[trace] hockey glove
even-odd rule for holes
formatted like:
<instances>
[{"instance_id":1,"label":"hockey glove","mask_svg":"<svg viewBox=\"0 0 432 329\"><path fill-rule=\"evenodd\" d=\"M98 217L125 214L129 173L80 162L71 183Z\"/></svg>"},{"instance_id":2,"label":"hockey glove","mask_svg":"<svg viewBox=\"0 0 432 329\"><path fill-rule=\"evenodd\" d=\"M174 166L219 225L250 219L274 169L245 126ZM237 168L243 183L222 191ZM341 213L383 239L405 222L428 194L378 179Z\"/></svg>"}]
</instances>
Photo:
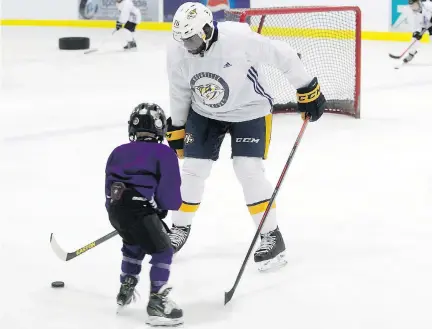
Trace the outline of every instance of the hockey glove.
<instances>
[{"instance_id":1,"label":"hockey glove","mask_svg":"<svg viewBox=\"0 0 432 329\"><path fill-rule=\"evenodd\" d=\"M116 23L116 31L120 30L122 28L122 24L118 21Z\"/></svg>"},{"instance_id":2,"label":"hockey glove","mask_svg":"<svg viewBox=\"0 0 432 329\"><path fill-rule=\"evenodd\" d=\"M422 40L421 39L423 35L423 33L418 31L415 31L412 36L414 38L418 40Z\"/></svg>"},{"instance_id":3,"label":"hockey glove","mask_svg":"<svg viewBox=\"0 0 432 329\"><path fill-rule=\"evenodd\" d=\"M322 115L324 111L326 104L326 100L324 96L320 90L320 85L319 85L316 77L315 76L308 86L301 88L297 89L297 95L298 109L302 116L304 121L308 116L311 122L317 121Z\"/></svg>"},{"instance_id":4,"label":"hockey glove","mask_svg":"<svg viewBox=\"0 0 432 329\"><path fill-rule=\"evenodd\" d=\"M180 160L184 158L184 153L183 149L184 149L185 127L186 126L177 127L172 125L172 120L170 116L167 120L168 129L167 127L167 129L166 138L170 147L176 152L177 156Z\"/></svg>"}]
</instances>

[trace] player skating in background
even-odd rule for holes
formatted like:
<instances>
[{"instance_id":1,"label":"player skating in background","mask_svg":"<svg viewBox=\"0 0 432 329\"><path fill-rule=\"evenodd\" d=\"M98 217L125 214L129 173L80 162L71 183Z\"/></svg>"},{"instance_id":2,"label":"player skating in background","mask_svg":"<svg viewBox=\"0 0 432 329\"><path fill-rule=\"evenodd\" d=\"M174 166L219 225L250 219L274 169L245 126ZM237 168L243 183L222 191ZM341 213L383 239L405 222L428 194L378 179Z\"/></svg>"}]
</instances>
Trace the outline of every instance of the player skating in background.
<instances>
[{"instance_id":1,"label":"player skating in background","mask_svg":"<svg viewBox=\"0 0 432 329\"><path fill-rule=\"evenodd\" d=\"M127 43L124 49L127 50L136 49L137 45L134 36L135 31L136 27L141 21L141 13L139 9L134 4L132 0L116 0L116 5L120 13L116 23L116 31L123 27L127 34L126 37Z\"/></svg>"},{"instance_id":2,"label":"player skating in background","mask_svg":"<svg viewBox=\"0 0 432 329\"><path fill-rule=\"evenodd\" d=\"M152 256L150 275L151 290L147 310L149 317L147 323L151 325L176 325L183 322L182 311L168 296L171 290L167 283L170 275L170 267L172 262L173 250L162 219L167 215L167 210L178 209L182 203L180 192L180 171L175 153L167 146L162 144L167 128L166 118L162 109L154 104L143 103L137 106L130 116L129 125L129 135L130 143L124 144L114 149L107 161L105 190L106 194L106 206L111 224L123 239L121 273L120 277L121 285L117 298L117 302L120 308L129 304L135 299L135 289L138 282L142 262L146 254Z\"/></svg>"},{"instance_id":3,"label":"player skating in background","mask_svg":"<svg viewBox=\"0 0 432 329\"><path fill-rule=\"evenodd\" d=\"M258 226L274 189L265 174L263 159L267 158L270 141L272 117L272 100L260 75L260 64L268 64L281 70L297 90L299 111L309 114L312 122L321 118L325 105L325 98L321 93L318 81L307 73L296 52L285 42L269 39L252 31L247 24L231 22L214 23L211 11L200 3L189 2L180 6L173 19L173 35L175 40L168 51L168 70L171 111L171 116L168 120L167 140L180 158L184 156L181 191L183 202L181 208L172 215L173 226L169 237L176 252L182 248L190 234L192 219L202 200L206 180L210 174L213 163L217 160L222 142L226 134L230 132L234 172L243 188L245 201L254 222ZM274 266L284 265L285 244L276 219L274 203L261 232L261 243L253 256L262 271ZM228 208L225 212L227 218L231 216Z\"/></svg>"},{"instance_id":4,"label":"player skating in background","mask_svg":"<svg viewBox=\"0 0 432 329\"><path fill-rule=\"evenodd\" d=\"M413 0L409 0L409 5L414 15L414 31L412 36L413 40L420 40L425 32L428 31L430 36L432 33L432 2L427 1ZM404 57L403 62L406 63L410 62L415 56L418 52L419 42L415 42L410 49L408 56Z\"/></svg>"}]
</instances>

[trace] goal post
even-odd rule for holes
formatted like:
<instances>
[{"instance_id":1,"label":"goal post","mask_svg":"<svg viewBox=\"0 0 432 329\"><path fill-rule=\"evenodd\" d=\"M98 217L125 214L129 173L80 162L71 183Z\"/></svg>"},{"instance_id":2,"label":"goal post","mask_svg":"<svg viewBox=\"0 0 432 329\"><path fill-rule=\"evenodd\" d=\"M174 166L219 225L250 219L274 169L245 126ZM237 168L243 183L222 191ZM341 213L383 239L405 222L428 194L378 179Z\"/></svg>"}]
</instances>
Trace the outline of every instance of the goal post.
<instances>
[{"instance_id":1,"label":"goal post","mask_svg":"<svg viewBox=\"0 0 432 329\"><path fill-rule=\"evenodd\" d=\"M310 75L317 77L323 93L327 100L326 112L344 114L360 119L361 60L361 12L359 7L353 6L341 6L303 7L294 7L262 8L230 9L225 11L225 20L248 23L253 30L272 39L276 39L286 41L296 50ZM297 112L296 91L282 73L275 68L263 64L264 75L270 88L270 93L274 100L273 113Z\"/></svg>"}]
</instances>

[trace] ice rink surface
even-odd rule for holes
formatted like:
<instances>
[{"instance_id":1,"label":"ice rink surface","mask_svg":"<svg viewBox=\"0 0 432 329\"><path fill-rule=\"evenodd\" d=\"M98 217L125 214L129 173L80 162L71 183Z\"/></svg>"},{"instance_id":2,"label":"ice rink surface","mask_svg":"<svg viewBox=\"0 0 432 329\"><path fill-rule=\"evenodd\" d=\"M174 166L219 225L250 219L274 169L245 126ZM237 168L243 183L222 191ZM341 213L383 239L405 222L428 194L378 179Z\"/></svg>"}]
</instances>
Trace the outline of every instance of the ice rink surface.
<instances>
[{"instance_id":1,"label":"ice rink surface","mask_svg":"<svg viewBox=\"0 0 432 329\"><path fill-rule=\"evenodd\" d=\"M401 52L406 43L364 42L363 46L361 120L326 114L317 122L309 125L277 199L279 224L287 245L289 265L276 272L260 274L251 260L231 304L223 306L224 292L230 289L255 231L244 202L241 188L235 179L230 158L230 143L228 137L207 185L203 203L195 219L188 244L176 257L172 269L173 298L185 311L185 328L209 329L266 328L314 329L432 329L432 101L432 46L424 45L414 63L396 72L387 52ZM1 43L2 56L0 120L2 177L1 181L0 278L1 286L0 327L6 329L133 329L145 327L149 264L145 262L139 287L142 299L120 316L115 315L121 257L121 240L117 237L69 262L61 262L50 249L49 236L54 231L59 242L69 252L111 231L104 205L104 171L106 159L113 148L127 141L127 119L134 106L143 101L156 102L169 112L164 46L171 36L164 32L139 31L137 35L139 51L133 54L115 50L124 45L117 37L108 42L104 52L85 55L81 52L60 52L57 47L58 38L64 36L90 36L94 47L112 31L107 30L13 27L3 27ZM277 115L274 121L270 159L266 162L268 176L275 184L301 126L299 115ZM56 279L66 281L65 289L52 289L49 284Z\"/></svg>"}]
</instances>

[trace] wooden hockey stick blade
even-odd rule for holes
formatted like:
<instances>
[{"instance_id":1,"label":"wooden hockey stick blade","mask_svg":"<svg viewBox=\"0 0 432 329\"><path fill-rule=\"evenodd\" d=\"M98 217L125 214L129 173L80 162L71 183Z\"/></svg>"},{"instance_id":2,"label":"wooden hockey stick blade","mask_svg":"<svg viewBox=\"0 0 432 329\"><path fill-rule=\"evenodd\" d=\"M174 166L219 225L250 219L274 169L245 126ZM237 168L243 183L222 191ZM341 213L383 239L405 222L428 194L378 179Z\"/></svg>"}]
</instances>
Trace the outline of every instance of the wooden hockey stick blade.
<instances>
[{"instance_id":1,"label":"wooden hockey stick blade","mask_svg":"<svg viewBox=\"0 0 432 329\"><path fill-rule=\"evenodd\" d=\"M119 233L115 230L108 234L72 252L66 252L60 247L55 238L53 233L51 233L50 242L52 248L54 252L60 259L64 261L68 261L76 257L81 255L87 251L91 249L117 235Z\"/></svg>"}]
</instances>

